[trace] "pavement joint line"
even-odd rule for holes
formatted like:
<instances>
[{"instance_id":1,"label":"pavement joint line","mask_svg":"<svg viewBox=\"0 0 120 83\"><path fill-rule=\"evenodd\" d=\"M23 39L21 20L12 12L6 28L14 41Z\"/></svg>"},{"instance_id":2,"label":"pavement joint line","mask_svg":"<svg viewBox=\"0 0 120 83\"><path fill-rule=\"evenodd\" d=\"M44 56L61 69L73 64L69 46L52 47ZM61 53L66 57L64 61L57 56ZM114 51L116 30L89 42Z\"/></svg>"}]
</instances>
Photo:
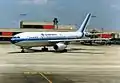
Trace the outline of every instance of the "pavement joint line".
<instances>
[{"instance_id":1,"label":"pavement joint line","mask_svg":"<svg viewBox=\"0 0 120 83\"><path fill-rule=\"evenodd\" d=\"M44 78L50 83L52 83L52 81L47 78L44 74L39 72L40 75Z\"/></svg>"},{"instance_id":2,"label":"pavement joint line","mask_svg":"<svg viewBox=\"0 0 120 83\"><path fill-rule=\"evenodd\" d=\"M48 72L42 72L44 73L38 72L23 72L23 74L39 74L44 78L50 83L52 83L52 81L47 78L44 74L48 74Z\"/></svg>"}]
</instances>

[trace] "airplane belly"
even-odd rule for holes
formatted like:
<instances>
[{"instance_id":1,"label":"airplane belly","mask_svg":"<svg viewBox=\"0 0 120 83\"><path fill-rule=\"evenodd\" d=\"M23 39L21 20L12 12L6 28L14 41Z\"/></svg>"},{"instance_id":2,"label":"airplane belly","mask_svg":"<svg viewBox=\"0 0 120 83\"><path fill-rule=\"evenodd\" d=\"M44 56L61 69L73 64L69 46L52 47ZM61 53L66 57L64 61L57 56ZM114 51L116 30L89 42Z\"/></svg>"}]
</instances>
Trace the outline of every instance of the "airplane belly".
<instances>
[{"instance_id":1,"label":"airplane belly","mask_svg":"<svg viewBox=\"0 0 120 83\"><path fill-rule=\"evenodd\" d=\"M51 44L47 42L43 42L35 41L23 41L16 43L17 46L26 47L33 47L46 46L50 46Z\"/></svg>"}]
</instances>

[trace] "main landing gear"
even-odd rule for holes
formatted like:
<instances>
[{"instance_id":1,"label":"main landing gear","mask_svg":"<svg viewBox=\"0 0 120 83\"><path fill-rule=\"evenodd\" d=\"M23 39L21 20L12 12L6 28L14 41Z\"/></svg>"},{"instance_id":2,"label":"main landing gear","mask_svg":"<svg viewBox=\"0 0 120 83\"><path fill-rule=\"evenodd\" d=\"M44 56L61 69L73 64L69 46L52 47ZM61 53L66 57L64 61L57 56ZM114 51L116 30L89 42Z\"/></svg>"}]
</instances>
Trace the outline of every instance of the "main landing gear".
<instances>
[{"instance_id":1,"label":"main landing gear","mask_svg":"<svg viewBox=\"0 0 120 83\"><path fill-rule=\"evenodd\" d=\"M21 53L25 53L24 48L23 50L22 48Z\"/></svg>"},{"instance_id":2,"label":"main landing gear","mask_svg":"<svg viewBox=\"0 0 120 83\"><path fill-rule=\"evenodd\" d=\"M22 51L21 49L21 53L25 53L25 49L22 47L21 46Z\"/></svg>"},{"instance_id":3,"label":"main landing gear","mask_svg":"<svg viewBox=\"0 0 120 83\"><path fill-rule=\"evenodd\" d=\"M44 45L44 48L40 49L43 51L48 51L48 47L47 49Z\"/></svg>"},{"instance_id":4,"label":"main landing gear","mask_svg":"<svg viewBox=\"0 0 120 83\"><path fill-rule=\"evenodd\" d=\"M21 47L22 51L21 49L21 53L33 52L34 51L29 48L25 48Z\"/></svg>"}]
</instances>

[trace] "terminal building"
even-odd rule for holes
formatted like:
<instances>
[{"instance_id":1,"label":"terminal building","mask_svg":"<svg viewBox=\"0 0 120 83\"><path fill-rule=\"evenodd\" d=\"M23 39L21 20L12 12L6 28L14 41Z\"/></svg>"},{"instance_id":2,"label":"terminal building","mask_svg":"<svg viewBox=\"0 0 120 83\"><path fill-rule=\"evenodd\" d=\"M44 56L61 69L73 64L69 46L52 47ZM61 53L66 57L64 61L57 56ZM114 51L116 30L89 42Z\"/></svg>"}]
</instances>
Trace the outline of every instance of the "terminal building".
<instances>
[{"instance_id":1,"label":"terminal building","mask_svg":"<svg viewBox=\"0 0 120 83\"><path fill-rule=\"evenodd\" d=\"M35 29L33 30L38 29L42 29L40 30L45 29L56 30L60 31L58 30L75 30L78 28L75 28L75 25L60 25L59 23L58 27L55 26L53 22L33 22L21 21L20 24L20 29Z\"/></svg>"},{"instance_id":2,"label":"terminal building","mask_svg":"<svg viewBox=\"0 0 120 83\"><path fill-rule=\"evenodd\" d=\"M20 24L20 28L34 29L54 29L55 27L53 24L53 22L33 22L21 21Z\"/></svg>"}]
</instances>

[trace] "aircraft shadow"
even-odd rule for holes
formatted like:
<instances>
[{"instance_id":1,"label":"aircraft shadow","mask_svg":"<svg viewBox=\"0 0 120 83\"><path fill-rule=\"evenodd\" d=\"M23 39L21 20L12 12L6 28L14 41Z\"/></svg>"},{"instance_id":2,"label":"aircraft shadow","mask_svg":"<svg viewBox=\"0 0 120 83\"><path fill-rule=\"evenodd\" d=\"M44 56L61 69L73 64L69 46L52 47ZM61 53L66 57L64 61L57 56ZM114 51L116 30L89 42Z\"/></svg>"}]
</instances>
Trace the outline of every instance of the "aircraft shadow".
<instances>
[{"instance_id":1,"label":"aircraft shadow","mask_svg":"<svg viewBox=\"0 0 120 83\"><path fill-rule=\"evenodd\" d=\"M25 52L25 53L36 53L36 52L54 52L54 53L89 53L89 54L103 54L103 53L94 53L94 52L81 52L82 50L89 50L89 51L94 51L99 49L83 49L83 48L70 48L70 49L67 49L67 51L65 50L65 51L60 51L60 52L58 52L54 50L42 51L43 50L31 49L32 51L29 52ZM22 52L18 51L17 52L8 52L8 54L22 53ZM78 51L79 50L79 52L74 52L74 51ZM80 50L81 50L81 51Z\"/></svg>"},{"instance_id":2,"label":"aircraft shadow","mask_svg":"<svg viewBox=\"0 0 120 83\"><path fill-rule=\"evenodd\" d=\"M68 51L72 51L77 50L75 51L80 50L87 50L94 51L99 49L90 49L78 48L71 48L69 49L68 50Z\"/></svg>"},{"instance_id":3,"label":"aircraft shadow","mask_svg":"<svg viewBox=\"0 0 120 83\"><path fill-rule=\"evenodd\" d=\"M25 54L26 53L30 53L43 52L56 52L54 50L44 51L40 50L36 50L32 49L32 51L28 52L19 52L21 51L17 52L19 51L15 52L8 52L8 54L21 53L21 54L24 53Z\"/></svg>"},{"instance_id":4,"label":"aircraft shadow","mask_svg":"<svg viewBox=\"0 0 120 83\"><path fill-rule=\"evenodd\" d=\"M89 54L105 54L101 52L96 53L94 52L75 52L69 51L66 53L74 53L72 54L76 53L80 53Z\"/></svg>"},{"instance_id":5,"label":"aircraft shadow","mask_svg":"<svg viewBox=\"0 0 120 83\"><path fill-rule=\"evenodd\" d=\"M99 51L99 49L70 48L70 49L68 49L67 53L105 54L103 52L94 52L94 51ZM88 51L88 52L80 52L84 50ZM78 49L79 51L77 51ZM90 52L89 52L90 51Z\"/></svg>"}]
</instances>

